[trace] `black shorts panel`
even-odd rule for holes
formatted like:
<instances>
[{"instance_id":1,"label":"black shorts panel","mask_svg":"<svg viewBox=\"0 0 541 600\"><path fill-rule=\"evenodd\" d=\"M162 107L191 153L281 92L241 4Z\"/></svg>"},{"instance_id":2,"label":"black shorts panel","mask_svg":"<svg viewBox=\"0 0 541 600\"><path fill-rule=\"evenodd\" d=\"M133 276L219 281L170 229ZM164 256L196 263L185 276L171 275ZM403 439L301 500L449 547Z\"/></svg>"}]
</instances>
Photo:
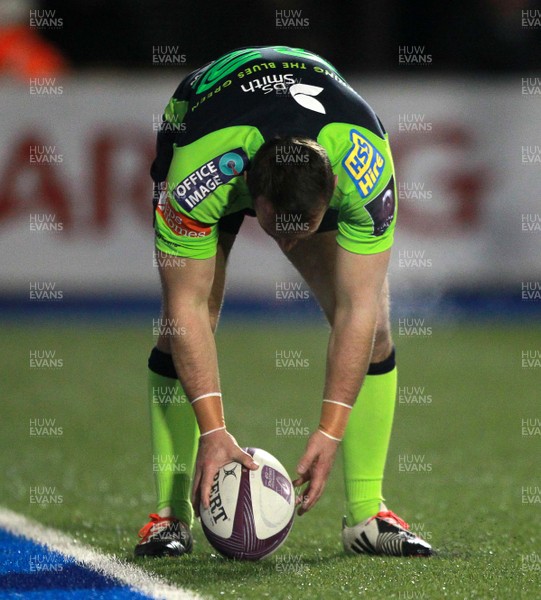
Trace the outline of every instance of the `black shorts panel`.
<instances>
[{"instance_id":1,"label":"black shorts panel","mask_svg":"<svg viewBox=\"0 0 541 600\"><path fill-rule=\"evenodd\" d=\"M221 217L218 223L219 232L225 232L233 235L237 235L243 222L245 215L255 217L256 215L254 209L246 209ZM338 210L334 209L328 209L325 213L321 223L316 233L320 233L324 232L337 230L338 214Z\"/></svg>"}]
</instances>

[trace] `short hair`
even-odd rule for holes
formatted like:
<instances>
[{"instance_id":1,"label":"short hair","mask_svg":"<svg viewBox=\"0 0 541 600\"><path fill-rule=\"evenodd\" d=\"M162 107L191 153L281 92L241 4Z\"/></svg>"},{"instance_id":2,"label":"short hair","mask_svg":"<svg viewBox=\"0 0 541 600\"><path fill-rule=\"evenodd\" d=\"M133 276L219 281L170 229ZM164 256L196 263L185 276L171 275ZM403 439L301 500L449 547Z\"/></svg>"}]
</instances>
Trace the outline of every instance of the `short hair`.
<instances>
[{"instance_id":1,"label":"short hair","mask_svg":"<svg viewBox=\"0 0 541 600\"><path fill-rule=\"evenodd\" d=\"M305 220L309 221L319 214L324 207L328 206L334 190L334 176L327 152L320 144L308 138L292 136L276 137L265 142L256 153L247 174L247 185L253 199L262 196L269 201L277 213L294 212L301 214Z\"/></svg>"}]
</instances>

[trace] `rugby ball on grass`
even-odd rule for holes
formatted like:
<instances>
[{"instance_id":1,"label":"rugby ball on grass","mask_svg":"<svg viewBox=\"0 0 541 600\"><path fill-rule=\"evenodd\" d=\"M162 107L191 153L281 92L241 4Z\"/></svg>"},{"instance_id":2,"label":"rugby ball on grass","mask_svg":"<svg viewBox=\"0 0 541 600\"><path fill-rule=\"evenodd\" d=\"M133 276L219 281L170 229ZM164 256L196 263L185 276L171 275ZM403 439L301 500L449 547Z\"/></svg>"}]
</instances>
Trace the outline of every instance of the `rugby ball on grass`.
<instances>
[{"instance_id":1,"label":"rugby ball on grass","mask_svg":"<svg viewBox=\"0 0 541 600\"><path fill-rule=\"evenodd\" d=\"M211 489L209 510L204 509L200 504L200 514L203 531L213 547L226 557L247 560L257 560L268 556L277 550L285 541L292 527L295 507L295 495L293 485L287 472L280 462L266 451L255 448L244 448L260 466L257 470L251 471L234 461L222 467L216 475Z\"/></svg>"}]
</instances>

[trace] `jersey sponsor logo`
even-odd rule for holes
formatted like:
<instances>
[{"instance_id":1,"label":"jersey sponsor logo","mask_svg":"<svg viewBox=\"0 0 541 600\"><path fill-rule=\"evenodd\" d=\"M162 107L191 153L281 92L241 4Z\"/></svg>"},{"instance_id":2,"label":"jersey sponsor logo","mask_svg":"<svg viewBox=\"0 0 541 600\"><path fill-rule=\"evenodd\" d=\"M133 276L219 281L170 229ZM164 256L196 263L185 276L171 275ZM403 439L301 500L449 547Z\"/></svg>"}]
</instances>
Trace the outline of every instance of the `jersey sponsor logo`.
<instances>
[{"instance_id":1,"label":"jersey sponsor logo","mask_svg":"<svg viewBox=\"0 0 541 600\"><path fill-rule=\"evenodd\" d=\"M395 212L394 183L394 179L392 176L390 181L382 192L375 198L366 204L364 208L369 214L373 222L373 230L372 235L378 237L384 234L391 224L393 220Z\"/></svg>"},{"instance_id":2,"label":"jersey sponsor logo","mask_svg":"<svg viewBox=\"0 0 541 600\"><path fill-rule=\"evenodd\" d=\"M290 94L297 103L303 107L322 114L326 114L325 108L321 102L314 97L315 96L319 95L324 88L317 86L299 83L296 83L289 88Z\"/></svg>"},{"instance_id":3,"label":"jersey sponsor logo","mask_svg":"<svg viewBox=\"0 0 541 600\"><path fill-rule=\"evenodd\" d=\"M283 92L287 90L289 86L293 86L296 81L293 74L288 73L286 74L282 74L270 75L249 81L241 85L242 91L246 93L253 92L259 90L266 94L273 92Z\"/></svg>"},{"instance_id":4,"label":"jersey sponsor logo","mask_svg":"<svg viewBox=\"0 0 541 600\"><path fill-rule=\"evenodd\" d=\"M243 171L245 164L243 157L236 151L232 151L226 153L221 156L218 163L218 167L221 172L225 175L229 177L233 177L239 175Z\"/></svg>"},{"instance_id":5,"label":"jersey sponsor logo","mask_svg":"<svg viewBox=\"0 0 541 600\"><path fill-rule=\"evenodd\" d=\"M262 91L265 95L274 92L283 94L289 93L296 103L307 109L326 115L326 110L322 103L314 97L321 93L324 88L322 87L299 83L291 73L285 74L280 74L268 75L261 78L254 79L242 84L241 88L244 93L248 93Z\"/></svg>"},{"instance_id":6,"label":"jersey sponsor logo","mask_svg":"<svg viewBox=\"0 0 541 600\"><path fill-rule=\"evenodd\" d=\"M187 212L191 212L196 206L220 186L227 183L244 171L248 163L248 157L242 148L236 148L220 155L207 162L182 180L173 190L173 195L175 199Z\"/></svg>"},{"instance_id":7,"label":"jersey sponsor logo","mask_svg":"<svg viewBox=\"0 0 541 600\"><path fill-rule=\"evenodd\" d=\"M205 237L211 233L211 227L208 225L195 220L174 209L169 200L169 198L163 207L158 207L157 211L162 217L169 228L176 234L180 236L191 237Z\"/></svg>"},{"instance_id":8,"label":"jersey sponsor logo","mask_svg":"<svg viewBox=\"0 0 541 600\"><path fill-rule=\"evenodd\" d=\"M354 183L362 198L367 198L370 194L377 184L383 172L385 164L385 160L382 155L371 142L366 139L359 131L352 129L350 132L350 138L353 144L342 163L344 168Z\"/></svg>"}]
</instances>

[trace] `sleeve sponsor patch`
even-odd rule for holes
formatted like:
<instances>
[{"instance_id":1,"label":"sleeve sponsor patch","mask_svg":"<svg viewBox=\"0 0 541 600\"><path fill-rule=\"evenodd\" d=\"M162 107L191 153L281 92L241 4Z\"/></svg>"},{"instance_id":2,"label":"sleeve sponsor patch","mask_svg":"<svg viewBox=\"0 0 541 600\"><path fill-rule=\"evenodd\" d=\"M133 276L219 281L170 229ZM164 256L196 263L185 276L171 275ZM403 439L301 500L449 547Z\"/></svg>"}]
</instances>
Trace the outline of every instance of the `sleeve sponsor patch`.
<instances>
[{"instance_id":1,"label":"sleeve sponsor patch","mask_svg":"<svg viewBox=\"0 0 541 600\"><path fill-rule=\"evenodd\" d=\"M207 237L211 232L211 226L208 225L195 220L181 213L174 209L169 200L168 199L165 205L157 207L157 211L161 216L171 231L180 236L191 237Z\"/></svg>"},{"instance_id":2,"label":"sleeve sponsor patch","mask_svg":"<svg viewBox=\"0 0 541 600\"><path fill-rule=\"evenodd\" d=\"M385 164L385 160L382 155L369 140L364 137L359 131L352 129L350 132L350 138L352 145L346 156L342 162L344 168L354 183L362 198L367 198L370 194L377 184L383 172Z\"/></svg>"},{"instance_id":3,"label":"sleeve sponsor patch","mask_svg":"<svg viewBox=\"0 0 541 600\"><path fill-rule=\"evenodd\" d=\"M384 234L391 224L393 220L395 212L394 183L394 179L392 176L389 182L385 188L378 196L366 204L364 208L369 214L373 222L373 231L372 235L378 237Z\"/></svg>"},{"instance_id":4,"label":"sleeve sponsor patch","mask_svg":"<svg viewBox=\"0 0 541 600\"><path fill-rule=\"evenodd\" d=\"M248 163L248 157L242 148L236 148L219 155L198 168L180 182L173 190L173 195L178 204L188 212L192 211L196 206L220 186L226 183L243 172L246 168Z\"/></svg>"}]
</instances>

